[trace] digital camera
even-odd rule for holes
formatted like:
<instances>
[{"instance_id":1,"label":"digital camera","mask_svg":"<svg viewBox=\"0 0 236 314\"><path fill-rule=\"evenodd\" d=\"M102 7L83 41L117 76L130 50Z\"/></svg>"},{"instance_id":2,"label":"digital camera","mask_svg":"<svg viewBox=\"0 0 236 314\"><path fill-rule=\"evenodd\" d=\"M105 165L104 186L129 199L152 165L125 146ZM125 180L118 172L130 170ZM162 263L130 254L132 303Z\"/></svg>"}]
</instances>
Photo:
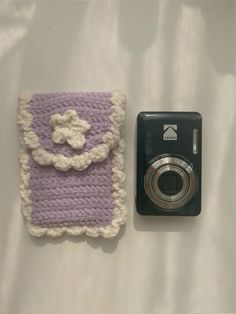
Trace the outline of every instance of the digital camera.
<instances>
[{"instance_id":1,"label":"digital camera","mask_svg":"<svg viewBox=\"0 0 236 314\"><path fill-rule=\"evenodd\" d=\"M201 142L202 132L202 118L200 114L196 112L140 112L137 118L137 176L136 199L137 212L142 215L193 216L198 215L201 211L201 158L202 146Z\"/></svg>"}]
</instances>

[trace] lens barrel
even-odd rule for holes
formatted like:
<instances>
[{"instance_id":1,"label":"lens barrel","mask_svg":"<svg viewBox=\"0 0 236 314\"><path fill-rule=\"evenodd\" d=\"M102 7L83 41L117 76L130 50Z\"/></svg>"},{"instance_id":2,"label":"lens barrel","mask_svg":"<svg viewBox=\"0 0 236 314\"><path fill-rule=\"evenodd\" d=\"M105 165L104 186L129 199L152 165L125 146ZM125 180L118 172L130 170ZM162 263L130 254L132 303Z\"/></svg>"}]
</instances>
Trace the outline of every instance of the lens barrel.
<instances>
[{"instance_id":1,"label":"lens barrel","mask_svg":"<svg viewBox=\"0 0 236 314\"><path fill-rule=\"evenodd\" d=\"M197 178L195 174L193 169L190 164L181 158L168 156L159 159L153 162L145 172L144 181L144 188L145 192L151 201L157 206L166 210L175 210L185 205L192 198L195 193L197 189Z\"/></svg>"}]
</instances>

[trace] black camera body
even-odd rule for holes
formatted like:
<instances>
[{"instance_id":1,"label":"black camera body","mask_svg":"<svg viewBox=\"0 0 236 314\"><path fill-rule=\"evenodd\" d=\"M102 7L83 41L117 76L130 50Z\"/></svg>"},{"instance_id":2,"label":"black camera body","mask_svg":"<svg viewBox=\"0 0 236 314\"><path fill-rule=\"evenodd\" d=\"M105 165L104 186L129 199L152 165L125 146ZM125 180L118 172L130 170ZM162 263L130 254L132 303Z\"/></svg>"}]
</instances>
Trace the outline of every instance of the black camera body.
<instances>
[{"instance_id":1,"label":"black camera body","mask_svg":"<svg viewBox=\"0 0 236 314\"><path fill-rule=\"evenodd\" d=\"M197 216L201 211L201 164L202 146L201 142L202 132L202 118L200 114L196 112L142 112L138 114L137 123L137 176L136 199L137 212L142 215L181 216Z\"/></svg>"}]
</instances>

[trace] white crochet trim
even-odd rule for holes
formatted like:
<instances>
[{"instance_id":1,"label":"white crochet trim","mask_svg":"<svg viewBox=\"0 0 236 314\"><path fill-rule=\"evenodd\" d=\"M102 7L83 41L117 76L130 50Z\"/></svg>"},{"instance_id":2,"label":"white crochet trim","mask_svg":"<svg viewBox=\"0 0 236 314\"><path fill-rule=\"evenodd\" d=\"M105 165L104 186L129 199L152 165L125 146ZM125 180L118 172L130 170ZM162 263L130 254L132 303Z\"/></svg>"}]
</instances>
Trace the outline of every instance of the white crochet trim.
<instances>
[{"instance_id":1,"label":"white crochet trim","mask_svg":"<svg viewBox=\"0 0 236 314\"><path fill-rule=\"evenodd\" d=\"M86 120L80 119L78 113L74 110L66 110L63 115L57 113L52 115L50 119L50 123L54 130L52 134L52 140L55 142L53 143L62 144L66 142L74 149L79 149L83 148L83 147L86 142L85 135L91 127Z\"/></svg>"},{"instance_id":2,"label":"white crochet trim","mask_svg":"<svg viewBox=\"0 0 236 314\"><path fill-rule=\"evenodd\" d=\"M21 211L26 220L26 224L29 231L33 236L39 237L45 235L53 237L57 237L63 234L74 236L85 234L92 237L102 236L106 238L111 238L117 235L121 225L126 222L127 212L125 204L125 193L124 186L125 176L123 171L124 161L123 153L124 151L124 142L120 139L120 134L119 129L124 118L124 104L127 102L123 93L114 91L110 100L113 105L112 108L113 110L110 118L113 124L109 132L106 133L103 138L104 144L100 145L101 149L97 151L94 149L88 152L93 157L88 164L83 160L83 166L79 157L83 156L84 159L88 157L86 153L76 156L79 159L69 158L75 163L70 166L78 170L82 170L89 166L90 162L102 161L108 156L110 149L112 154L112 182L113 190L112 195L114 206L113 214L111 224L106 227L80 226L74 226L50 228L37 226L32 224L32 203L30 198L31 192L29 184L30 178L29 154L32 149L32 155L36 161L44 161L37 152L41 150L42 154L48 154L40 145L38 136L32 131L32 115L28 112L28 108L32 95L29 93L22 94L19 100L19 113L20 141L22 146L22 150L20 154L21 174L22 182L20 191L22 202ZM52 160L52 163L57 169L65 171L71 167L62 167L66 157L59 155L57 159L61 162L61 166L57 167L59 164Z\"/></svg>"},{"instance_id":3,"label":"white crochet trim","mask_svg":"<svg viewBox=\"0 0 236 314\"><path fill-rule=\"evenodd\" d=\"M105 160L106 159L111 149L115 148L120 138L120 127L124 119L124 107L126 103L126 96L120 91L113 91L110 99L112 111L110 118L112 125L110 129L103 137L103 143L82 154L71 157L66 157L61 154L53 154L46 151L41 145L38 135L33 130L32 125L33 115L28 111L32 94L25 92L21 94L18 101L19 107L19 125L21 126L23 134L22 134L24 143L26 147L32 150L32 157L37 163L43 166L53 165L57 170L66 171L71 168L81 171L88 167L91 163Z\"/></svg>"},{"instance_id":4,"label":"white crochet trim","mask_svg":"<svg viewBox=\"0 0 236 314\"><path fill-rule=\"evenodd\" d=\"M26 220L27 227L31 235L39 237L45 235L53 237L57 237L65 233L66 235L75 236L85 234L92 237L102 236L106 238L110 238L115 237L118 233L121 225L126 222L127 212L125 204L125 198L126 194L124 188L125 176L123 172L124 160L123 154L124 150L124 144L123 140L120 140L118 147L112 150L113 157L112 160L112 178L113 192L112 194L114 206L113 215L111 224L106 227L75 226L50 228L37 226L31 223L32 203L30 198L31 192L29 185L30 180L30 176L29 155L26 151L22 150L20 155L21 173L22 182L20 191L22 202L21 211Z\"/></svg>"}]
</instances>

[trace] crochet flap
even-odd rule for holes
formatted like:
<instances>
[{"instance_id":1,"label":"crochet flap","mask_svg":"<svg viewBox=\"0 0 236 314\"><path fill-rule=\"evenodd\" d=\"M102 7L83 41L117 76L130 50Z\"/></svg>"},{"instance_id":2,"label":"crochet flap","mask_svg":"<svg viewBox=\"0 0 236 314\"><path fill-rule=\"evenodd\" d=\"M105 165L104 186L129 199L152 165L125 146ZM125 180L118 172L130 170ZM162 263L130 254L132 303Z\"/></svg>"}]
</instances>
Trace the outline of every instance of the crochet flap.
<instances>
[{"instance_id":1,"label":"crochet flap","mask_svg":"<svg viewBox=\"0 0 236 314\"><path fill-rule=\"evenodd\" d=\"M110 151L118 145L120 138L120 128L124 118L124 108L126 101L125 95L119 91L114 91L110 93L58 93L38 94L22 93L19 99L19 124L22 135L22 141L25 148L30 152L35 162L42 166L47 166L51 165L61 171L66 171L73 168L79 171L86 169L91 163L95 163L106 159Z\"/></svg>"}]
</instances>

